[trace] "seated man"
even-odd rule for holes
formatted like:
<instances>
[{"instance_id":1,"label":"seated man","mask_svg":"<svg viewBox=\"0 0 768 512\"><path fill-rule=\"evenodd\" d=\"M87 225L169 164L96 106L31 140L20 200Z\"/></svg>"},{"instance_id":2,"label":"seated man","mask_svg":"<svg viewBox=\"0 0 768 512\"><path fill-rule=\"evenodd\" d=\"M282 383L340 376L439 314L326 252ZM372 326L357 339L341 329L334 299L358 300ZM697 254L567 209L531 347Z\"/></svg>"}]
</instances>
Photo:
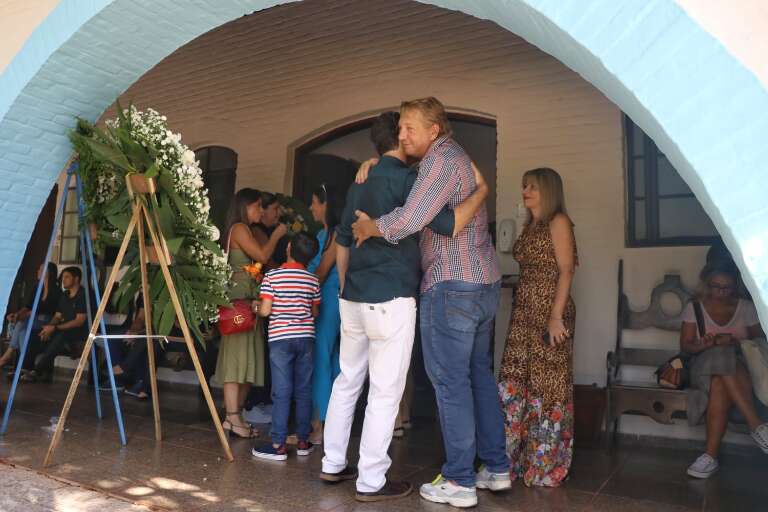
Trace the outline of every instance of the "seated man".
<instances>
[{"instance_id":1,"label":"seated man","mask_svg":"<svg viewBox=\"0 0 768 512\"><path fill-rule=\"evenodd\" d=\"M81 285L82 272L76 267L67 267L62 271L61 282L65 292L60 296L54 316L49 323L45 325L36 337L39 352L42 352L34 367L25 380L31 381L40 380L51 380L55 357L59 355L67 348L71 350L86 340L89 332L89 327L86 323L86 311L85 292Z\"/></svg>"}]
</instances>

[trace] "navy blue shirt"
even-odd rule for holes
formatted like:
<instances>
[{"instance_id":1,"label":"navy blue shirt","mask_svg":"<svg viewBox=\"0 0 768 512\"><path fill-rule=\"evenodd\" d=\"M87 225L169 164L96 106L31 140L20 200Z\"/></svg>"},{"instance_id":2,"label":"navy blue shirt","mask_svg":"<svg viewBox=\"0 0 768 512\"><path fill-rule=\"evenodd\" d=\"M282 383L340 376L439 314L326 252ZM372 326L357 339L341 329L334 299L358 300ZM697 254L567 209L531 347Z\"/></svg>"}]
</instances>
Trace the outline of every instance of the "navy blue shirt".
<instances>
[{"instance_id":1,"label":"navy blue shirt","mask_svg":"<svg viewBox=\"0 0 768 512\"><path fill-rule=\"evenodd\" d=\"M371 168L367 181L362 184L353 184L350 188L341 221L337 228L336 241L342 246L350 248L349 266L347 270L342 298L349 301L367 303L381 303L400 297L418 297L421 277L421 257L417 233L392 244L380 237L367 239L360 248L355 247L351 226L356 221L355 210L361 210L374 219L404 205L416 179L417 172L395 157L382 156L378 164ZM439 234L450 237L453 233L455 222L454 212L446 206L425 229L430 229Z\"/></svg>"},{"instance_id":2,"label":"navy blue shirt","mask_svg":"<svg viewBox=\"0 0 768 512\"><path fill-rule=\"evenodd\" d=\"M69 290L64 290L60 296L56 311L62 315L62 324L75 319L78 314L87 314L85 292L83 287L80 287L74 297L70 297ZM77 335L83 338L88 337L90 326L86 320L81 326L65 331L73 336Z\"/></svg>"}]
</instances>

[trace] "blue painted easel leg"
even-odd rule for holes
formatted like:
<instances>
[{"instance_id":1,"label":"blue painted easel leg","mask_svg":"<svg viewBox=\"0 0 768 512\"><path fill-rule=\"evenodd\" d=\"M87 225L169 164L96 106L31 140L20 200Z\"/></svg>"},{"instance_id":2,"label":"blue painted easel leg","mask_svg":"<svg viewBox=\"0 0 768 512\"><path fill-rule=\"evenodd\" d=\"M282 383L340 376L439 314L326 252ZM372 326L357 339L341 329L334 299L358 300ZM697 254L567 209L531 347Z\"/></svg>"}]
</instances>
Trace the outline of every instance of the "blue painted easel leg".
<instances>
[{"instance_id":1,"label":"blue painted easel leg","mask_svg":"<svg viewBox=\"0 0 768 512\"><path fill-rule=\"evenodd\" d=\"M76 177L76 186L78 210L81 221L81 240L83 246L82 253L84 257L84 266L90 266L89 273L97 304L101 304L101 298L93 253L93 245L88 227L82 221L85 217L82 182L78 174ZM107 371L111 387L111 392L122 446L127 444L126 436L114 374L110 348L108 341L104 338L103 343L106 359ZM94 384L96 388L97 404L99 404L98 375L96 360L96 344L95 342L91 353L94 370ZM103 336L107 334L103 315L100 321L100 329ZM90 306L90 301L87 302L89 325L92 321ZM101 418L100 409L99 405L99 417Z\"/></svg>"},{"instance_id":2,"label":"blue painted easel leg","mask_svg":"<svg viewBox=\"0 0 768 512\"><path fill-rule=\"evenodd\" d=\"M80 252L83 257L83 279L80 285L84 288L86 299L86 308L87 324L89 327L92 323L91 293L90 295L89 277L92 269L88 269L88 264L85 260L85 243L83 229L81 224L79 237L80 247ZM97 418L102 419L103 417L100 395L98 388L99 377L98 374L98 364L96 354L96 348L94 345L91 350L91 358L92 376L94 381ZM77 201L79 205L80 196L79 191L76 187Z\"/></svg>"},{"instance_id":3,"label":"blue painted easel leg","mask_svg":"<svg viewBox=\"0 0 768 512\"><path fill-rule=\"evenodd\" d=\"M4 412L2 424L0 427L0 435L4 435L7 431L8 423L22 368L26 355L32 328L34 323L33 319L36 318L39 304L42 294L43 286L46 279L48 264L50 260L54 243L60 227L72 177L71 170L77 166L73 163L69 167L61 201L57 209L50 241L48 247L43 265L43 271L38 285L30 314L30 320L27 324L25 335L21 343L19 356L7 402Z\"/></svg>"}]
</instances>

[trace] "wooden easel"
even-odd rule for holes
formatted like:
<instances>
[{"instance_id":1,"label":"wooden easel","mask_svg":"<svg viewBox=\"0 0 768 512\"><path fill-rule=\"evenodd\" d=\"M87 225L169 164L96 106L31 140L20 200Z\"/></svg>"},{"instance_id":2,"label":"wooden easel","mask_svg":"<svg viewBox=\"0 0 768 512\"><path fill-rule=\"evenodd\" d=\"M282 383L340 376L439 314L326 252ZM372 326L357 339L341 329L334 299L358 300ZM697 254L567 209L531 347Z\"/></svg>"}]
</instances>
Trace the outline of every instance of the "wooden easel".
<instances>
[{"instance_id":1,"label":"wooden easel","mask_svg":"<svg viewBox=\"0 0 768 512\"><path fill-rule=\"evenodd\" d=\"M150 293L146 267L148 259L144 228L145 223L157 254L157 258L185 341L205 398L210 410L215 427L227 460L234 461L233 456L223 429L197 354L193 342L169 269L171 257L157 218L150 215L145 204L145 198L157 192L154 179L138 174L126 176L128 193L133 200L133 213L119 250L102 299L92 323L89 335L86 342L43 464L44 468L51 463L55 449L60 441L66 420L92 346L98 326L108 304L123 260L134 231L137 231L138 239L146 331L146 338L155 426L155 436L158 441L162 439L159 405L156 377L156 367L153 348Z\"/></svg>"}]
</instances>

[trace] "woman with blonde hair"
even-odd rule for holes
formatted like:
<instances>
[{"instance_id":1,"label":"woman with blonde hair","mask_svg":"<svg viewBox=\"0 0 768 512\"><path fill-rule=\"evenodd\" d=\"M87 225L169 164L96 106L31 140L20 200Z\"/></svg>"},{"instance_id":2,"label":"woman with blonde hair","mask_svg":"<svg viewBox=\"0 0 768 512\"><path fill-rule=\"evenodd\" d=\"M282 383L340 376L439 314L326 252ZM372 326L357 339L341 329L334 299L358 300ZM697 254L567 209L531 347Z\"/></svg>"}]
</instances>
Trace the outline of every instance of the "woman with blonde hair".
<instances>
[{"instance_id":1,"label":"woman with blonde hair","mask_svg":"<svg viewBox=\"0 0 768 512\"><path fill-rule=\"evenodd\" d=\"M569 294L578 260L572 221L566 213L562 181L558 173L548 168L538 168L525 173L522 182L522 197L529 216L525 228L514 245L513 255L520 265L520 276L512 319L505 348L500 374L499 391L505 415L506 445L511 461L511 479L522 478L526 485L557 487L566 477L572 460L573 424L572 341L575 324L575 305Z\"/></svg>"}]
</instances>

